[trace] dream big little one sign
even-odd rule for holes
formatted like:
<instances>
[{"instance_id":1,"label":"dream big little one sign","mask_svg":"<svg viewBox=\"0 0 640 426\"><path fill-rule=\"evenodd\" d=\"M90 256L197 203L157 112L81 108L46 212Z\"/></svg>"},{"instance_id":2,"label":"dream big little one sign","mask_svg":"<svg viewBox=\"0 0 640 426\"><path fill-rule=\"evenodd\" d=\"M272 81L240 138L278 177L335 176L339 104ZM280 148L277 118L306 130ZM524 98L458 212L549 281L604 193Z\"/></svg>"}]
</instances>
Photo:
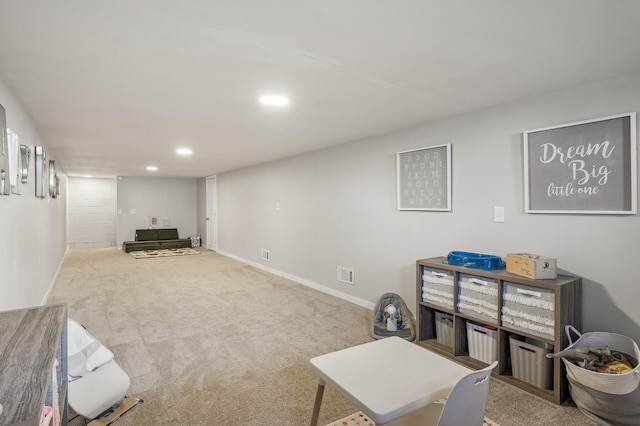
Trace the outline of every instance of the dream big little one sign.
<instances>
[{"instance_id":1,"label":"dream big little one sign","mask_svg":"<svg viewBox=\"0 0 640 426\"><path fill-rule=\"evenodd\" d=\"M623 115L524 132L525 176L525 210L529 213L636 214L636 128L635 113Z\"/></svg>"}]
</instances>

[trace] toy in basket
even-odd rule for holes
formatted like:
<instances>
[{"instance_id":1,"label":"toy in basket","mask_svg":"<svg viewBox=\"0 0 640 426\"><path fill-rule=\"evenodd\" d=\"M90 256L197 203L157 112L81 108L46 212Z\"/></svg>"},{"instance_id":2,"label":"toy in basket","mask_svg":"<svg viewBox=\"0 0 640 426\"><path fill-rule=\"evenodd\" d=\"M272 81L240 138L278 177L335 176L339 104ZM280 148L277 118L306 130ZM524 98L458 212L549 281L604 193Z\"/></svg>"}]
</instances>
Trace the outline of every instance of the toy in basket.
<instances>
[{"instance_id":1,"label":"toy in basket","mask_svg":"<svg viewBox=\"0 0 640 426\"><path fill-rule=\"evenodd\" d=\"M640 383L640 366L637 361L640 356L640 350L635 341L623 335L606 332L593 332L581 334L573 327L568 325L565 330L569 338L570 346L557 354L547 354L547 357L561 357L567 369L567 375L580 383L600 391L615 394L626 394L635 390ZM575 333L579 338L573 343L571 333ZM629 361L629 357L634 358L635 366Z\"/></svg>"},{"instance_id":2,"label":"toy in basket","mask_svg":"<svg viewBox=\"0 0 640 426\"><path fill-rule=\"evenodd\" d=\"M561 357L566 368L571 396L577 407L586 415L600 424L640 424L640 371L638 361L640 357L640 351L635 341L623 335L606 332L592 332L581 334L573 327L569 325L564 328L566 333L569 338L570 346L557 354L547 354L548 357ZM611 371L603 371L596 367L594 371L572 362L572 358L584 358L580 361L587 367L592 357L603 349L606 357L607 347L609 351L622 354L629 359L630 364L633 368L629 369L623 362L623 371L613 375ZM576 341L572 341L571 331L579 337ZM579 348L588 348L595 349L595 353L583 350Z\"/></svg>"}]
</instances>

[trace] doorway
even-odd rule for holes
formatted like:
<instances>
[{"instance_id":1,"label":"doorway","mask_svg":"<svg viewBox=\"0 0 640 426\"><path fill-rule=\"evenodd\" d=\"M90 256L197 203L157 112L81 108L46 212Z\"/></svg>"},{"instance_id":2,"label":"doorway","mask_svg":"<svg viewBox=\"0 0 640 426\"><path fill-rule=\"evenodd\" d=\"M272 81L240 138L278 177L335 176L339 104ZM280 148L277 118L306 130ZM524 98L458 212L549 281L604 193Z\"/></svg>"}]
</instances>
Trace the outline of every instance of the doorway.
<instances>
[{"instance_id":1,"label":"doorway","mask_svg":"<svg viewBox=\"0 0 640 426\"><path fill-rule=\"evenodd\" d=\"M217 251L217 191L216 176L206 177L206 234L207 248L214 251Z\"/></svg>"}]
</instances>

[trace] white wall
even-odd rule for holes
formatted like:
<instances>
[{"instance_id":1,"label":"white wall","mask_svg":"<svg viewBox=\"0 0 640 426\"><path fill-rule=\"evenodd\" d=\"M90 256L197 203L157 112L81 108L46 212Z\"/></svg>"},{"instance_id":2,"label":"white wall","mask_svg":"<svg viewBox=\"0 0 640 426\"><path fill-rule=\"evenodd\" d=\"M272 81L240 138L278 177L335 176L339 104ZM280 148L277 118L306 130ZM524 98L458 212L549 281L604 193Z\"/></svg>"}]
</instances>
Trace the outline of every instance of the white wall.
<instances>
[{"instance_id":1,"label":"white wall","mask_svg":"<svg viewBox=\"0 0 640 426\"><path fill-rule=\"evenodd\" d=\"M165 178L127 177L119 177L117 181L117 246L121 249L123 241L134 240L136 229L146 229L149 225L149 216L161 216L160 227L166 227L177 228L180 238L186 238L197 235L197 179Z\"/></svg>"},{"instance_id":2,"label":"white wall","mask_svg":"<svg viewBox=\"0 0 640 426\"><path fill-rule=\"evenodd\" d=\"M20 189L21 195L0 196L0 311L39 305L44 302L48 293L51 289L67 248L66 206L67 190L67 177L58 163L57 172L61 182L60 195L55 199L49 198L41 199L35 198L34 159L34 146L43 145L48 159L56 160L55 156L47 148L30 119L4 82L0 78L0 103L5 107L8 127L19 136L21 144L29 146L32 151L29 168L28 184L22 185Z\"/></svg>"},{"instance_id":3,"label":"white wall","mask_svg":"<svg viewBox=\"0 0 640 426\"><path fill-rule=\"evenodd\" d=\"M452 249L504 255L511 252L532 252L557 258L559 268L583 277L583 331L602 330L620 332L640 341L640 290L634 266L640 256L640 220L638 216L524 214L523 207L522 131L640 110L640 74L635 74L493 108L467 115L432 122L400 132L368 139L309 154L218 175L219 251L285 273L367 304L373 304L382 293L398 292L410 306L415 306L415 259L446 255ZM453 212L400 212L396 210L395 152L435 145L451 142L453 155ZM355 268L355 287L336 282L337 265ZM493 223L493 206L505 206L506 223ZM271 251L271 259L268 263L260 259L261 247Z\"/></svg>"},{"instance_id":4,"label":"white wall","mask_svg":"<svg viewBox=\"0 0 640 426\"><path fill-rule=\"evenodd\" d=\"M68 206L69 247L73 248L88 247L107 247L116 245L116 214L117 192L116 179L110 178L95 178L69 177Z\"/></svg>"}]
</instances>

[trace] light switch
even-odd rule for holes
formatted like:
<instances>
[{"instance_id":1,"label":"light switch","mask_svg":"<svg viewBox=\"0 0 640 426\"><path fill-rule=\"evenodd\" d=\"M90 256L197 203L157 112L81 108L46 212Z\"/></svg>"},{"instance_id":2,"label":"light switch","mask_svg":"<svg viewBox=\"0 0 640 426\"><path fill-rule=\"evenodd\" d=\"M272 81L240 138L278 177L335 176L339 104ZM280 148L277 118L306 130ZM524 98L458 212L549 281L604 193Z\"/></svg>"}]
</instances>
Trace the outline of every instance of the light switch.
<instances>
[{"instance_id":1,"label":"light switch","mask_svg":"<svg viewBox=\"0 0 640 426\"><path fill-rule=\"evenodd\" d=\"M505 222L505 212L504 207L494 207L494 222L501 222L499 223Z\"/></svg>"}]
</instances>

